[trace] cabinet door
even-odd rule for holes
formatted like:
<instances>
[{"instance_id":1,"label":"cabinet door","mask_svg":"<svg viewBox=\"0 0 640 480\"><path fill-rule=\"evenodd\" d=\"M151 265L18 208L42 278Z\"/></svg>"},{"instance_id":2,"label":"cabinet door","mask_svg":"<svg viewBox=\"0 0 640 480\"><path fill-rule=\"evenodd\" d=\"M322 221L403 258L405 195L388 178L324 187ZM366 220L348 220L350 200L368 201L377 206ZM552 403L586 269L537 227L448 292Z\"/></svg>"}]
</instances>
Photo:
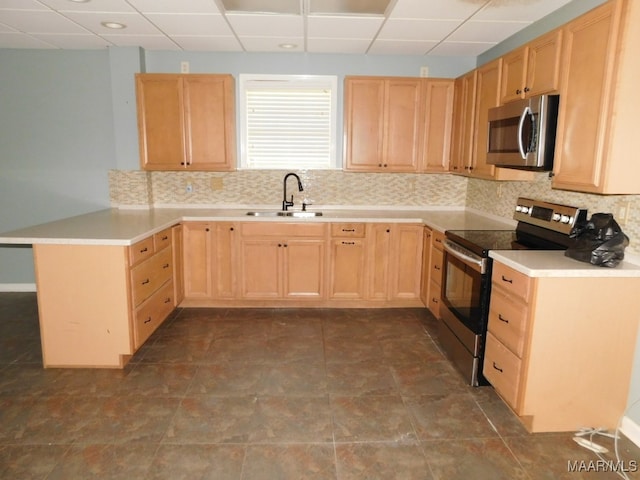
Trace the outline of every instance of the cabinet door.
<instances>
[{"instance_id":1,"label":"cabinet door","mask_svg":"<svg viewBox=\"0 0 640 480\"><path fill-rule=\"evenodd\" d=\"M325 243L325 239L288 239L283 244L282 251L283 255L284 285L284 298L315 299L320 299L324 297L324 287Z\"/></svg>"},{"instance_id":2,"label":"cabinet door","mask_svg":"<svg viewBox=\"0 0 640 480\"><path fill-rule=\"evenodd\" d=\"M432 232L430 228L424 226L423 239L423 247L421 291L420 297L424 304L428 305L429 300L430 272L431 250L431 244Z\"/></svg>"},{"instance_id":3,"label":"cabinet door","mask_svg":"<svg viewBox=\"0 0 640 480\"><path fill-rule=\"evenodd\" d=\"M241 242L240 260L241 298L250 299L277 299L282 297L282 282L281 253L283 242L278 240L268 239L244 238Z\"/></svg>"},{"instance_id":4,"label":"cabinet door","mask_svg":"<svg viewBox=\"0 0 640 480\"><path fill-rule=\"evenodd\" d=\"M391 241L391 226L387 224L369 224L367 234L367 244L368 250L367 257L368 268L367 277L368 285L367 298L377 300L386 300L388 296L389 286L389 264Z\"/></svg>"},{"instance_id":5,"label":"cabinet door","mask_svg":"<svg viewBox=\"0 0 640 480\"><path fill-rule=\"evenodd\" d=\"M500 102L505 103L524 98L525 94L525 89L527 70L528 47L523 47L507 54L503 56Z\"/></svg>"},{"instance_id":6,"label":"cabinet door","mask_svg":"<svg viewBox=\"0 0 640 480\"><path fill-rule=\"evenodd\" d=\"M528 46L528 52L526 82L523 92L527 96L534 96L559 90L560 60L562 51L561 46L562 30L557 30L544 35L533 41Z\"/></svg>"},{"instance_id":7,"label":"cabinet door","mask_svg":"<svg viewBox=\"0 0 640 480\"><path fill-rule=\"evenodd\" d=\"M385 84L383 79L359 78L346 78L345 83L345 145L345 170L358 171L366 171L377 170L382 163L384 124L384 100Z\"/></svg>"},{"instance_id":8,"label":"cabinet door","mask_svg":"<svg viewBox=\"0 0 640 480\"><path fill-rule=\"evenodd\" d=\"M366 252L364 239L345 238L343 239L333 239L331 243L330 277L329 288L329 297L333 299L362 299L364 296Z\"/></svg>"},{"instance_id":9,"label":"cabinet door","mask_svg":"<svg viewBox=\"0 0 640 480\"><path fill-rule=\"evenodd\" d=\"M194 76L184 76L184 96L186 144L186 161L188 167L199 170L232 170L235 165L235 122L234 89L233 78L228 75L196 75Z\"/></svg>"},{"instance_id":10,"label":"cabinet door","mask_svg":"<svg viewBox=\"0 0 640 480\"><path fill-rule=\"evenodd\" d=\"M185 165L185 151L183 97L182 81L179 75L165 74L137 74L136 78L139 142L141 164L143 169L152 170L167 170L183 168L180 164Z\"/></svg>"},{"instance_id":11,"label":"cabinet door","mask_svg":"<svg viewBox=\"0 0 640 480\"><path fill-rule=\"evenodd\" d=\"M611 84L612 71L615 58L615 38L618 32L614 28L614 3L607 3L566 25L563 31L562 78L561 96L554 163L554 174L552 185L557 188L596 192L603 182L603 136L606 132L608 119L606 110Z\"/></svg>"},{"instance_id":12,"label":"cabinet door","mask_svg":"<svg viewBox=\"0 0 640 480\"><path fill-rule=\"evenodd\" d=\"M210 223L198 222L190 222L183 225L183 254L184 276L184 292L185 298L192 299L213 298L212 263L212 255L214 238L213 233L214 226Z\"/></svg>"},{"instance_id":13,"label":"cabinet door","mask_svg":"<svg viewBox=\"0 0 640 480\"><path fill-rule=\"evenodd\" d=\"M447 172L449 167L453 110L454 84L453 80L424 80L423 84L422 101L422 116L424 123L421 128L422 134L422 139L420 154L422 164L420 170L426 172Z\"/></svg>"},{"instance_id":14,"label":"cabinet door","mask_svg":"<svg viewBox=\"0 0 640 480\"><path fill-rule=\"evenodd\" d=\"M468 173L472 162L474 117L476 93L477 71L475 70L456 80L455 87L454 127L452 137L452 149L450 169L453 173L457 173L464 174Z\"/></svg>"},{"instance_id":15,"label":"cabinet door","mask_svg":"<svg viewBox=\"0 0 640 480\"><path fill-rule=\"evenodd\" d=\"M174 270L173 275L173 279L174 293L173 297L175 302L174 306L178 306L182 301L184 297L184 272L183 257L184 253L183 244L183 225L176 225L171 228L172 249Z\"/></svg>"},{"instance_id":16,"label":"cabinet door","mask_svg":"<svg viewBox=\"0 0 640 480\"><path fill-rule=\"evenodd\" d=\"M384 134L382 168L389 171L416 172L418 168L418 156L420 132L420 106L421 84L420 79L391 79L386 81Z\"/></svg>"},{"instance_id":17,"label":"cabinet door","mask_svg":"<svg viewBox=\"0 0 640 480\"><path fill-rule=\"evenodd\" d=\"M390 290L390 299L416 299L420 297L421 278L422 270L423 226L397 224L392 227L392 242L390 259L392 267L390 278L391 283Z\"/></svg>"},{"instance_id":18,"label":"cabinet door","mask_svg":"<svg viewBox=\"0 0 640 480\"><path fill-rule=\"evenodd\" d=\"M214 282L214 294L216 298L227 299L232 299L237 298L237 282L236 278L237 268L237 257L236 253L237 237L237 227L235 223L229 222L221 222L216 224L215 237L215 251L212 256L214 261L212 277Z\"/></svg>"},{"instance_id":19,"label":"cabinet door","mask_svg":"<svg viewBox=\"0 0 640 480\"><path fill-rule=\"evenodd\" d=\"M499 105L500 80L502 59L498 59L477 69L477 93L475 107L475 116L474 121L475 129L473 155L473 163L471 174L475 177L493 179L495 172L495 166L486 163L486 156L488 136L487 130L488 118L488 109Z\"/></svg>"}]
</instances>

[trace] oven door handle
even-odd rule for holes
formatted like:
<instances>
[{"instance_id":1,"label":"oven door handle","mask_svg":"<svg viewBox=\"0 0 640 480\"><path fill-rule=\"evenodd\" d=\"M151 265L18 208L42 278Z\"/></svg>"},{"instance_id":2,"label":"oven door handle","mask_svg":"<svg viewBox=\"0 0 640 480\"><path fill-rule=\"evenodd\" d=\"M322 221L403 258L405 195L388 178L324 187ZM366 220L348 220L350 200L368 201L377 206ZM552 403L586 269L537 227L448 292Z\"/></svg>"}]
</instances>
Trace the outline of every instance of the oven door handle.
<instances>
[{"instance_id":1,"label":"oven door handle","mask_svg":"<svg viewBox=\"0 0 640 480\"><path fill-rule=\"evenodd\" d=\"M458 259L475 270L482 274L484 274L486 270L486 259L478 256L470 252L468 254L462 251L463 249L447 239L443 243L444 250L449 254Z\"/></svg>"}]
</instances>

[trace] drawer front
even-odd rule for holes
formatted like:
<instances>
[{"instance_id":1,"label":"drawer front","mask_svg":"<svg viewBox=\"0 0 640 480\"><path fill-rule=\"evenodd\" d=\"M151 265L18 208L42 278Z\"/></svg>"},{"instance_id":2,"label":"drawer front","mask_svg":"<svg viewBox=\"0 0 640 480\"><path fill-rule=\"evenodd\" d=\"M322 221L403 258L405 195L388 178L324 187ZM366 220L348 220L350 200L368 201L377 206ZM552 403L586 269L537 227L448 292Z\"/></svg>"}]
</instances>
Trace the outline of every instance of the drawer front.
<instances>
[{"instance_id":1,"label":"drawer front","mask_svg":"<svg viewBox=\"0 0 640 480\"><path fill-rule=\"evenodd\" d=\"M136 309L134 321L134 333L135 349L139 348L174 309L174 300L173 281L168 281L146 301Z\"/></svg>"},{"instance_id":2,"label":"drawer front","mask_svg":"<svg viewBox=\"0 0 640 480\"><path fill-rule=\"evenodd\" d=\"M241 232L243 236L276 236L289 238L299 236L307 236L324 237L327 230L327 223L288 223L266 222L248 222L241 224Z\"/></svg>"},{"instance_id":3,"label":"drawer front","mask_svg":"<svg viewBox=\"0 0 640 480\"><path fill-rule=\"evenodd\" d=\"M154 244L155 252L158 252L168 246L172 244L172 239L171 228L169 228L157 233L153 236L154 240Z\"/></svg>"},{"instance_id":4,"label":"drawer front","mask_svg":"<svg viewBox=\"0 0 640 480\"><path fill-rule=\"evenodd\" d=\"M443 250L444 234L444 233L433 229L432 234L432 246L441 251Z\"/></svg>"},{"instance_id":5,"label":"drawer front","mask_svg":"<svg viewBox=\"0 0 640 480\"><path fill-rule=\"evenodd\" d=\"M431 280L430 284L428 302L428 307L431 312L436 318L440 318L441 298L440 300L441 290L441 285Z\"/></svg>"},{"instance_id":6,"label":"drawer front","mask_svg":"<svg viewBox=\"0 0 640 480\"><path fill-rule=\"evenodd\" d=\"M132 266L137 264L146 259L151 257L154 253L154 240L152 236L140 241L129 247L129 255L130 263Z\"/></svg>"},{"instance_id":7,"label":"drawer front","mask_svg":"<svg viewBox=\"0 0 640 480\"><path fill-rule=\"evenodd\" d=\"M521 370L521 360L502 344L488 331L487 336L483 369L483 374L501 396L517 413L518 409L517 401L520 386Z\"/></svg>"},{"instance_id":8,"label":"drawer front","mask_svg":"<svg viewBox=\"0 0 640 480\"><path fill-rule=\"evenodd\" d=\"M525 275L510 268L501 263L496 261L493 265L492 282L502 288L508 293L522 299L527 303L533 280Z\"/></svg>"},{"instance_id":9,"label":"drawer front","mask_svg":"<svg viewBox=\"0 0 640 480\"><path fill-rule=\"evenodd\" d=\"M525 337L528 317L528 306L515 298L505 295L501 288L494 288L491 293L491 297L488 328L497 339L519 357L522 358Z\"/></svg>"},{"instance_id":10,"label":"drawer front","mask_svg":"<svg viewBox=\"0 0 640 480\"><path fill-rule=\"evenodd\" d=\"M436 282L440 286L442 282L443 268L443 252L433 247L431 254L431 263L430 278L432 282Z\"/></svg>"},{"instance_id":11,"label":"drawer front","mask_svg":"<svg viewBox=\"0 0 640 480\"><path fill-rule=\"evenodd\" d=\"M331 235L334 237L343 237L364 238L365 234L366 226L364 223L332 223L331 226Z\"/></svg>"},{"instance_id":12,"label":"drawer front","mask_svg":"<svg viewBox=\"0 0 640 480\"><path fill-rule=\"evenodd\" d=\"M172 277L173 267L172 248L166 248L146 261L133 268L131 272L132 289L134 305L138 305L146 299L163 284Z\"/></svg>"}]
</instances>

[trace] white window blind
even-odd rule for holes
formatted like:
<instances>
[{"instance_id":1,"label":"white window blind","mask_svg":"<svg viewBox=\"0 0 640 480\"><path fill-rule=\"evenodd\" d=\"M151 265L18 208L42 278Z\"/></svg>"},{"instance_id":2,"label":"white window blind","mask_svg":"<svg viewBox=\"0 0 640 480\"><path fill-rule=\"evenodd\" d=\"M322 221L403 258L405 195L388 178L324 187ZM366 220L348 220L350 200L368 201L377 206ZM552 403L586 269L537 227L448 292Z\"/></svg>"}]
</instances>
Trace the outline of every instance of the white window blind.
<instances>
[{"instance_id":1,"label":"white window blind","mask_svg":"<svg viewBox=\"0 0 640 480\"><path fill-rule=\"evenodd\" d=\"M241 75L241 130L242 134L241 153L241 167L251 169L326 169L335 167L336 142L335 138L336 122L335 100L337 80L335 76L303 76Z\"/></svg>"}]
</instances>

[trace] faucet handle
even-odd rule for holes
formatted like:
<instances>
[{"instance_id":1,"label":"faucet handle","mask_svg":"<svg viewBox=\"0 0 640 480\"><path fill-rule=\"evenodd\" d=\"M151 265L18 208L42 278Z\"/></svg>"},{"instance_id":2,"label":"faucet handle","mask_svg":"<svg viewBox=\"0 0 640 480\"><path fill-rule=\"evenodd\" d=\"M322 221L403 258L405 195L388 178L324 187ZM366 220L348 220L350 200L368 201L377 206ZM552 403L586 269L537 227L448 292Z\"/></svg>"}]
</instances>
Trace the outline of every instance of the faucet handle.
<instances>
[{"instance_id":1,"label":"faucet handle","mask_svg":"<svg viewBox=\"0 0 640 480\"><path fill-rule=\"evenodd\" d=\"M311 201L305 198L302 203L302 211L306 211L307 206L312 205L313 205L313 201Z\"/></svg>"}]
</instances>

